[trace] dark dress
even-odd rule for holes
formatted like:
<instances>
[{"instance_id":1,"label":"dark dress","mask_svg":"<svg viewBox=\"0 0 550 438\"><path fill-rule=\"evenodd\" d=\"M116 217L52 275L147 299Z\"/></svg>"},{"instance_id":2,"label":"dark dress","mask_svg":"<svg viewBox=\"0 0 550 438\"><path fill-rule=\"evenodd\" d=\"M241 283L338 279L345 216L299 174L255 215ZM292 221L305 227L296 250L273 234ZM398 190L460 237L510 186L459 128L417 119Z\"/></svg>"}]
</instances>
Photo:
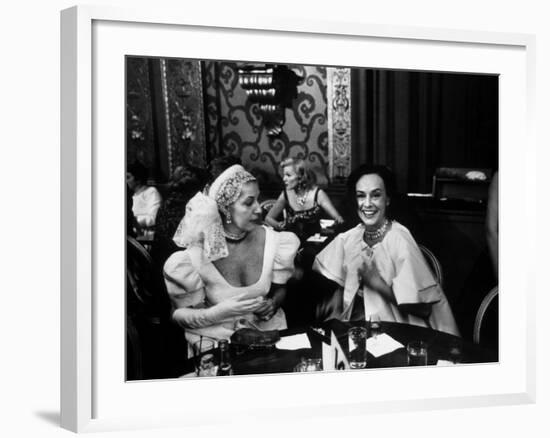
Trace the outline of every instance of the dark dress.
<instances>
[{"instance_id":1,"label":"dark dress","mask_svg":"<svg viewBox=\"0 0 550 438\"><path fill-rule=\"evenodd\" d=\"M307 238L321 231L320 222L322 211L317 199L319 191L317 187L314 197L314 204L312 208L305 210L295 211L290 205L287 192L288 191L284 190L285 202L286 221L285 230L295 233L299 238L302 244L307 240Z\"/></svg>"},{"instance_id":2,"label":"dark dress","mask_svg":"<svg viewBox=\"0 0 550 438\"><path fill-rule=\"evenodd\" d=\"M299 251L295 259L295 267L303 273L300 279L291 279L287 284L287 294L284 305L289 327L294 327L306 325L312 323L314 319L314 295L312 291L319 292L316 282L311 278L312 274L311 267L315 257L320 248L313 244L308 244L307 239L313 235L321 231L320 222L322 210L317 201L319 189L317 187L314 197L314 204L311 209L296 211L290 205L287 192L283 191L285 198L285 208L286 215L285 230L290 231L297 235L301 242Z\"/></svg>"}]
</instances>

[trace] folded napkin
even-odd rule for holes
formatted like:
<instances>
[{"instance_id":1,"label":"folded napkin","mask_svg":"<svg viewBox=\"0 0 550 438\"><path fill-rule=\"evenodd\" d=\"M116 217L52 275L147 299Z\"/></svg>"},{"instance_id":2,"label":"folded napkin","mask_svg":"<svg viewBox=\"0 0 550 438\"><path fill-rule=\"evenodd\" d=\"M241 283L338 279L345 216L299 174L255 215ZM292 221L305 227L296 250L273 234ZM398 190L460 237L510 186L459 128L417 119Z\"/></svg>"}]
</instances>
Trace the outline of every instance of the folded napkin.
<instances>
[{"instance_id":1,"label":"folded napkin","mask_svg":"<svg viewBox=\"0 0 550 438\"><path fill-rule=\"evenodd\" d=\"M298 334L296 335L282 337L276 344L276 348L284 350L296 350L306 348L312 348L308 336L305 334Z\"/></svg>"},{"instance_id":2,"label":"folded napkin","mask_svg":"<svg viewBox=\"0 0 550 438\"><path fill-rule=\"evenodd\" d=\"M325 241L328 237L327 236L323 236L319 234L315 234L307 239L308 242L316 242L321 243Z\"/></svg>"},{"instance_id":3,"label":"folded napkin","mask_svg":"<svg viewBox=\"0 0 550 438\"><path fill-rule=\"evenodd\" d=\"M386 333L382 333L375 337L371 337L367 339L367 349L373 356L378 357L387 354L401 348L405 347Z\"/></svg>"}]
</instances>

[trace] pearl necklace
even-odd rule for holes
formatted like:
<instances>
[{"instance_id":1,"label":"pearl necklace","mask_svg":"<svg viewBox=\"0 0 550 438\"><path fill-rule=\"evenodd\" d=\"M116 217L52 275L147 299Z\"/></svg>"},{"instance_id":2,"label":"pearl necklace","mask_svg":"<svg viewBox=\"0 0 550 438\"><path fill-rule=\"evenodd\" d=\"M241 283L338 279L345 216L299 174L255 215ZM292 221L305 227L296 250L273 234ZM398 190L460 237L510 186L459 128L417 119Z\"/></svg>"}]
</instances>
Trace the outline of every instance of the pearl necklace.
<instances>
[{"instance_id":1,"label":"pearl necklace","mask_svg":"<svg viewBox=\"0 0 550 438\"><path fill-rule=\"evenodd\" d=\"M248 234L248 231L244 231L241 233L236 234L229 232L224 229L223 233L226 239L227 240L233 242L239 242L245 239Z\"/></svg>"},{"instance_id":2,"label":"pearl necklace","mask_svg":"<svg viewBox=\"0 0 550 438\"><path fill-rule=\"evenodd\" d=\"M371 231L365 229L364 234L364 239L368 244L368 242L372 242L380 240L386 233L388 229L388 227L390 223L386 218L384 222L377 230Z\"/></svg>"}]
</instances>

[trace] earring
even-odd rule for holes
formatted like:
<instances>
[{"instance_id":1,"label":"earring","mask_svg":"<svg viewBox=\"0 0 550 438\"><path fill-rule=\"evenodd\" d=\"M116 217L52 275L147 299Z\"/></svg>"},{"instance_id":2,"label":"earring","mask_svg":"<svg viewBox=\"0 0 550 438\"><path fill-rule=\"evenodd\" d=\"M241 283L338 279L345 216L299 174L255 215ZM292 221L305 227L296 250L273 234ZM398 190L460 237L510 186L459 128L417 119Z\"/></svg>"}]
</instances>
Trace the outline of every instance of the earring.
<instances>
[{"instance_id":1,"label":"earring","mask_svg":"<svg viewBox=\"0 0 550 438\"><path fill-rule=\"evenodd\" d=\"M226 218L226 222L227 224L231 224L232 222L230 217L229 214Z\"/></svg>"}]
</instances>

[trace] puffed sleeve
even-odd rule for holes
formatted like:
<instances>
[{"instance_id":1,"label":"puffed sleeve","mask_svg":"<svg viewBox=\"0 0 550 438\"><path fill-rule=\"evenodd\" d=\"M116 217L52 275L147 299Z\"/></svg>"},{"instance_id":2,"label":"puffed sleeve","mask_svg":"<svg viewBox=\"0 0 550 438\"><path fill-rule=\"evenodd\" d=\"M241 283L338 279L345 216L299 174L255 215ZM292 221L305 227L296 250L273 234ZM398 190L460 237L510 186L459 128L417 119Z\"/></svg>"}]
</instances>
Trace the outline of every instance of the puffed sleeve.
<instances>
[{"instance_id":1,"label":"puffed sleeve","mask_svg":"<svg viewBox=\"0 0 550 438\"><path fill-rule=\"evenodd\" d=\"M399 235L395 246L396 252L394 257L396 275L393 279L392 284L392 289L398 305L402 304L433 303L441 300L441 290L434 278L418 246L410 234L407 232Z\"/></svg>"},{"instance_id":2,"label":"puffed sleeve","mask_svg":"<svg viewBox=\"0 0 550 438\"><path fill-rule=\"evenodd\" d=\"M164 268L164 278L168 294L175 307L194 307L204 303L205 299L204 284L196 269L193 265L191 255L189 251L177 251L170 256L165 263Z\"/></svg>"},{"instance_id":3,"label":"puffed sleeve","mask_svg":"<svg viewBox=\"0 0 550 438\"><path fill-rule=\"evenodd\" d=\"M317 255L314 261L312 269L318 272L330 280L338 284L339 286L344 287L346 276L346 269L344 265L344 242L340 234Z\"/></svg>"},{"instance_id":4,"label":"puffed sleeve","mask_svg":"<svg viewBox=\"0 0 550 438\"><path fill-rule=\"evenodd\" d=\"M225 319L229 316L228 311L221 303L207 308L205 306L205 287L197 269L192 250L179 251L171 255L166 262L164 266L164 276L168 294L173 304L173 312L172 317L177 323L185 328L201 328L214 325Z\"/></svg>"},{"instance_id":5,"label":"puffed sleeve","mask_svg":"<svg viewBox=\"0 0 550 438\"><path fill-rule=\"evenodd\" d=\"M300 244L298 237L294 234L290 232L280 232L278 238L279 237L274 259L273 270L273 277L272 282L276 284L286 284L289 279L292 275L294 271L294 260Z\"/></svg>"}]
</instances>

